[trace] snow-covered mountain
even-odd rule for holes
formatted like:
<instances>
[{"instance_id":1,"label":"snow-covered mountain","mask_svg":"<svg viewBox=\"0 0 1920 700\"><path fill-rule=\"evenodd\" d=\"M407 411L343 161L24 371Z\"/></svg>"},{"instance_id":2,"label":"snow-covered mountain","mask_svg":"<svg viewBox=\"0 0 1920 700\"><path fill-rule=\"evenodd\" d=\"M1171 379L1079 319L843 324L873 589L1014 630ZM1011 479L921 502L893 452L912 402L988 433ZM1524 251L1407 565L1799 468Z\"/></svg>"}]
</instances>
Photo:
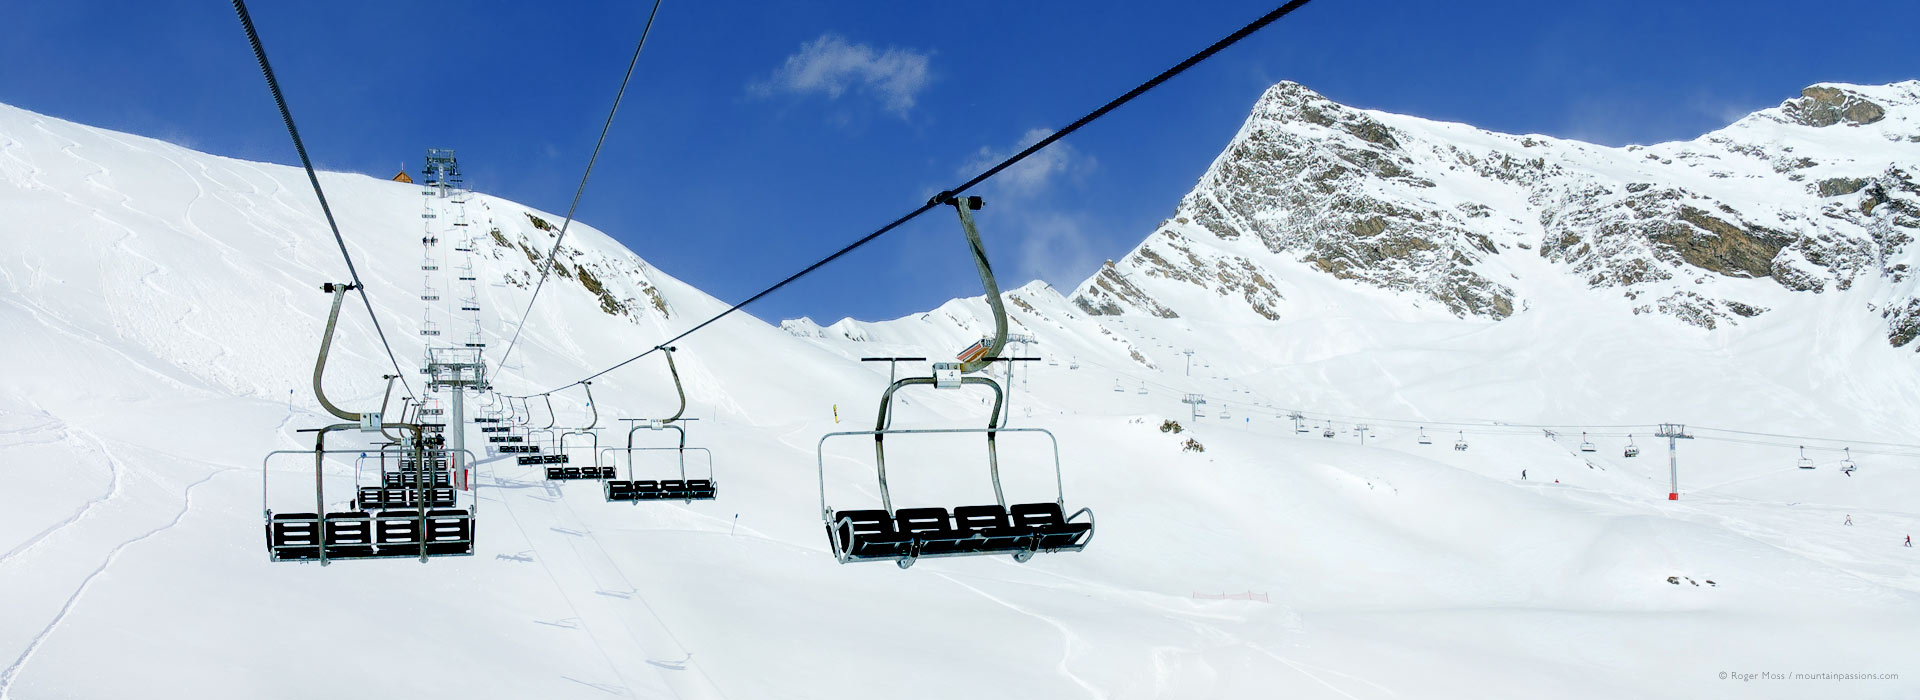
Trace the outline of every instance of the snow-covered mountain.
<instances>
[{"instance_id":1,"label":"snow-covered mountain","mask_svg":"<svg viewBox=\"0 0 1920 700\"><path fill-rule=\"evenodd\" d=\"M1518 136L1337 104L1296 83L1280 83L1262 96L1240 131L1166 221L1130 254L1100 271L1070 295L1078 307L1092 314L1142 313L1162 317L1197 313L1278 319L1292 312L1284 286L1298 263L1358 285L1394 290L1457 316L1502 319L1528 307L1542 276L1575 276L1605 301L1711 328L1766 314L1791 294L1817 294L1866 284L1877 288L1871 311L1885 316L1890 343L1907 346L1919 332L1908 245L1920 229L1920 80L1881 86L1824 84L1692 141L1614 148L1537 135ZM1170 301L1188 287L1210 292L1185 304Z\"/></svg>"},{"instance_id":2,"label":"snow-covered mountain","mask_svg":"<svg viewBox=\"0 0 1920 700\"><path fill-rule=\"evenodd\" d=\"M317 286L346 274L300 170L223 158L0 105L0 474L0 698L265 696L666 697L1488 697L1913 696L1919 676L1903 666L1920 640L1920 567L1898 538L1920 527L1907 495L1920 485L1910 449L1857 442L1847 477L1840 436L1900 443L1920 414L1920 375L1879 314L1912 297L1887 234L1873 266L1788 260L1825 287L1794 292L1775 276L1710 274L1654 232L1540 223L1586 216L1532 196L1577 191L1575 174L1533 175L1536 186L1431 165L1450 134L1487 169L1496 152L1603 152L1564 140L1536 146L1470 129L1337 107L1285 84L1262 99L1262 112L1312 109L1331 126L1254 118L1229 152L1286 136L1318 156L1334 192L1315 195L1326 235L1290 239L1282 182L1258 205L1253 175L1291 162L1223 157L1163 231L1071 295L1036 282L1004 291L1024 362L1011 378L1013 426L1048 428L1058 439L1059 481L1046 442L1018 432L998 438L1009 498L1093 507L1100 529L1084 553L923 561L910 568L835 564L822 534L820 507L878 507L870 441L820 436L870 427L888 368L864 355L948 356L992 329L980 297L893 321L767 324L739 314L678 343L694 443L712 448L720 501L692 504L606 504L594 484L553 484L506 459L481 464L476 557L417 562L268 563L261 531L262 508L313 508L310 461L261 461L270 451L309 449L322 416L306 388L327 299ZM491 370L503 394L559 386L639 352L727 306L577 222L510 363ZM357 175L320 176L400 361L417 363L436 307L422 308L421 188ZM483 341L496 353L511 333L559 217L497 197L471 199ZM895 507L991 502L982 447L971 439L888 440ZM599 445L625 444L614 418L660 416L674 405L664 366L649 358L594 381L592 411L576 388L554 396L556 426L600 424ZM1744 120L1732 129L1878 135L1908 122L1914 88L1904 83L1778 109L1782 120L1834 108L1829 127ZM1735 208L1675 198L1723 223L1783 231L1788 204L1626 169L1689 173L1679 147L1659 146L1673 166L1630 154L1611 189L1680 187ZM326 378L332 399L354 410L376 406L391 368L363 312L349 306ZM1545 231L1577 230L1598 240L1646 235L1646 249L1602 256L1607 270L1638 254L1684 276L1594 286L1577 244L1542 257ZM1823 221L1833 240L1908 227L1908 155L1893 176L1827 199L1872 215ZM986 425L979 395L928 390L905 395L896 428ZM1883 178L1873 153L1791 143L1796 155L1825 161L1761 179ZM1657 420L1694 426L1681 448L1681 501L1669 501L1664 445L1646 433ZM1716 675L1762 671L1902 673L1902 680L1745 682ZM1635 312L1686 284L1708 315ZM1428 188L1371 173L1415 149ZM342 458L322 478L340 508L360 474ZM1796 469L1797 441L1710 431L1711 426L1804 436L1816 470ZM1591 426L1592 436L1522 427L1524 422ZM1768 309L1729 324L1730 300ZM1286 410L1304 411L1313 432L1297 434Z\"/></svg>"}]
</instances>

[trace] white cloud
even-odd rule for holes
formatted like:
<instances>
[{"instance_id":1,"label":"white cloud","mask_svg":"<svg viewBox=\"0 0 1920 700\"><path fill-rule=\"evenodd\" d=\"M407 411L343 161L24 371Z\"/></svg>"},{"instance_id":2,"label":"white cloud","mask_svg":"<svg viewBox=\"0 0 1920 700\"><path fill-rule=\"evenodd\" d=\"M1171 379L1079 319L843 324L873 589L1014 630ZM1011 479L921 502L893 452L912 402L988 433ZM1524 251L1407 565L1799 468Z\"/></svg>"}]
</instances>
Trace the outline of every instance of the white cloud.
<instances>
[{"instance_id":1,"label":"white cloud","mask_svg":"<svg viewBox=\"0 0 1920 700\"><path fill-rule=\"evenodd\" d=\"M1009 289L1036 277L1061 288L1069 288L1089 274L1099 262L1091 237L1084 227L1090 221L1070 199L1072 187L1097 166L1096 160L1063 140L1052 144L989 179L976 191L988 200L987 212L979 216L984 234L1014 245L1006 250L1015 256L1010 278L1000 280ZM1029 130L1010 148L981 147L957 175L969 177L1050 136L1053 130L1038 128Z\"/></svg>"},{"instance_id":2,"label":"white cloud","mask_svg":"<svg viewBox=\"0 0 1920 700\"><path fill-rule=\"evenodd\" d=\"M1041 279L1060 289L1070 289L1091 274L1100 262L1091 238L1082 228L1083 216L1053 211L1031 213L1022 223L1026 233L1020 243L1016 271L1026 277Z\"/></svg>"},{"instance_id":3,"label":"white cloud","mask_svg":"<svg viewBox=\"0 0 1920 700\"><path fill-rule=\"evenodd\" d=\"M837 99L851 91L868 94L880 101L886 110L904 118L915 105L917 96L928 82L929 55L902 48L888 48L882 51L865 44L855 44L836 34L826 34L805 44L766 80L752 84L749 89L760 96L770 96L776 93L807 94L824 94L830 99Z\"/></svg>"},{"instance_id":4,"label":"white cloud","mask_svg":"<svg viewBox=\"0 0 1920 700\"><path fill-rule=\"evenodd\" d=\"M991 194L1004 197L1029 198L1042 196L1052 189L1054 182L1063 177L1076 179L1093 170L1097 163L1092 156L1083 154L1065 141L1054 143L994 176L984 184ZM971 176L1040 141L1053 133L1051 129L1037 128L1028 130L1012 148L1002 151L983 146L961 170L960 175Z\"/></svg>"}]
</instances>

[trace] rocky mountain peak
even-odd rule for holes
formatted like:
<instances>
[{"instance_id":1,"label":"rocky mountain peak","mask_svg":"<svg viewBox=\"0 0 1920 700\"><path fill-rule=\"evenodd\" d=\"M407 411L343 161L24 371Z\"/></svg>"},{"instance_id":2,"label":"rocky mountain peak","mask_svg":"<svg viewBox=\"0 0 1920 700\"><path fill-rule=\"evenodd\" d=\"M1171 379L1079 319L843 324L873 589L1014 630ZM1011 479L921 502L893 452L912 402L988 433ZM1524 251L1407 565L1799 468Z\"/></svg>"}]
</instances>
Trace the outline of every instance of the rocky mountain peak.
<instances>
[{"instance_id":1,"label":"rocky mountain peak","mask_svg":"<svg viewBox=\"0 0 1920 700\"><path fill-rule=\"evenodd\" d=\"M1920 229L1920 220L1906 213L1913 203L1912 179L1899 164L1920 162L1920 80L1878 86L1826 83L1693 141L1616 148L1542 136L1512 135L1342 105L1294 82L1277 83L1262 94L1241 129L1167 219L1131 254L1104 266L1071 296L1080 310L1097 315L1142 313L1165 318L1217 312L1218 299L1261 318L1278 319L1289 313L1288 286L1319 273L1361 288L1389 289L1415 306L1435 304L1454 316L1500 320L1526 305L1527 290L1561 277L1626 303L1636 313L1653 313L1708 329L1764 314L1787 294L1848 290L1863 278L1905 280L1907 244Z\"/></svg>"}]
</instances>

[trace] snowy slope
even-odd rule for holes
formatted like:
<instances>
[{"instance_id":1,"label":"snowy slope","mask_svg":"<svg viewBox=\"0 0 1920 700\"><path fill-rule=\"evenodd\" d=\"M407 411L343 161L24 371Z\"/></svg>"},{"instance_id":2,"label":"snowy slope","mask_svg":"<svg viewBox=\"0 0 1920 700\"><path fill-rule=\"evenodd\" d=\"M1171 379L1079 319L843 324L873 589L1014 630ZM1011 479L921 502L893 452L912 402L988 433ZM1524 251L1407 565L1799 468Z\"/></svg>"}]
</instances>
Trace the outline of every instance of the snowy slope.
<instances>
[{"instance_id":1,"label":"snowy slope","mask_svg":"<svg viewBox=\"0 0 1920 700\"><path fill-rule=\"evenodd\" d=\"M1908 460L1860 454L1858 474L1794 470L1782 449L1702 440L1684 446L1683 500L1669 503L1657 448L1629 461L1611 436L1597 455L1530 431L1475 428L1469 452L1415 444L1416 425L1381 424L1368 442L1295 435L1267 406L1299 407L1351 429L1343 415L1606 424L1667 420L1824 435L1895 436L1919 417L1910 353L1886 344L1878 320L1833 313L1834 292L1713 332L1649 318L1530 266L1529 308L1502 322L1411 306L1403 294L1290 268L1282 320L1207 313L1212 291L1161 296L1180 316L1093 316L1044 284L1009 290L1009 308L1044 360L1020 368L1013 424L1051 428L1060 440L1067 502L1097 511L1101 530L1087 551L1033 559L926 560L910 568L834 564L821 532L814 446L823 433L869 425L886 369L856 359L890 351L944 357L989 330L978 298L893 322L773 325L732 317L679 344L696 443L713 447L721 500L705 504L607 505L592 484L549 485L509 460L482 465L478 557L430 562L267 563L260 530L262 455L311 444L297 429L325 423L305 387L326 298L316 285L345 275L299 170L226 159L0 106L0 358L0 663L0 698L249 696L692 697L1550 697L1913 696L1914 680L1733 687L1717 671L1903 672L1920 640L1920 575L1897 537L1920 526L1904 495L1920 481ZM648 347L725 305L657 270L589 226L573 227L567 263L591 271L614 305L575 278L553 278L499 387L511 395L563 384ZM322 175L389 335L405 363L418 358L419 189L355 175ZM470 212L508 240L483 258L488 343L502 345L548 235L526 217L559 218L483 195ZM976 444L951 439L892 449L895 505L956 505L990 500ZM349 307L327 381L336 402L370 409L389 369L363 313ZM665 371L651 358L594 382L601 422L671 410ZM855 439L828 444L825 481L834 507L872 506L870 453ZM985 424L985 410L971 394L912 394L895 427ZM1011 498L1051 498L1045 448L1010 433L1002 442ZM1206 392L1211 416L1178 437L1158 431L1162 417L1185 418L1184 392ZM586 422L583 394L554 398L560 424ZM1266 592L1270 602L1196 599L1194 593ZM350 461L327 473L330 493L348 493ZM300 481L300 467L275 461L274 483ZM1204 454L1179 451L1187 436L1206 443Z\"/></svg>"}]
</instances>

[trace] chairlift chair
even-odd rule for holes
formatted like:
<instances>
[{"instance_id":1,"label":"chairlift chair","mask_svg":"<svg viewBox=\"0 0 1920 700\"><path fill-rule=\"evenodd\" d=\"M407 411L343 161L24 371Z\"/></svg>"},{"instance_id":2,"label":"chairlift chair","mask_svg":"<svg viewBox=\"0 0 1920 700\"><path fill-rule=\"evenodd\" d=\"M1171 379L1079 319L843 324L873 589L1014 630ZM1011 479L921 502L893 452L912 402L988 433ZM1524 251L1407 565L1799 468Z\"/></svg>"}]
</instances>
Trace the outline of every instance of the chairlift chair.
<instances>
[{"instance_id":1,"label":"chairlift chair","mask_svg":"<svg viewBox=\"0 0 1920 700\"><path fill-rule=\"evenodd\" d=\"M567 459L563 451L559 450L559 439L561 430L556 428L557 420L557 415L554 411L551 400L551 393L541 395L549 413L549 425L537 428L529 427L527 431L528 443L545 447L552 447L555 451L556 455L548 455L549 459L545 463L566 463ZM539 436L544 436L544 441L540 440Z\"/></svg>"},{"instance_id":2,"label":"chairlift chair","mask_svg":"<svg viewBox=\"0 0 1920 700\"><path fill-rule=\"evenodd\" d=\"M422 482L419 486L376 487L360 486L355 496L356 509L330 510L322 478L315 478L314 509L303 512L276 512L272 507L270 478L274 458L293 455L313 455L316 471L323 468L328 455L358 454L362 450L326 450L321 436L316 450L282 450L269 453L263 460L263 502L264 530L270 561L319 561L323 566L337 559L390 559L471 556L474 548L474 522L478 503L471 500L465 508L457 507L457 490L449 486L430 486L439 480ZM316 431L359 429L361 422L335 424ZM414 454L450 454L447 450L421 449ZM405 424L389 423L381 426L394 429ZM462 452L470 462L472 452Z\"/></svg>"},{"instance_id":3,"label":"chairlift chair","mask_svg":"<svg viewBox=\"0 0 1920 700\"><path fill-rule=\"evenodd\" d=\"M1805 449L1803 445L1800 448L1800 456L1796 463L1799 469L1811 470L1815 468L1814 462L1805 455Z\"/></svg>"},{"instance_id":4,"label":"chairlift chair","mask_svg":"<svg viewBox=\"0 0 1920 700\"><path fill-rule=\"evenodd\" d=\"M1624 449L1624 458L1633 458L1637 457L1640 451L1638 447L1633 441L1633 437L1630 433L1629 438L1629 443Z\"/></svg>"},{"instance_id":5,"label":"chairlift chair","mask_svg":"<svg viewBox=\"0 0 1920 700\"><path fill-rule=\"evenodd\" d=\"M1136 393L1139 395L1146 395L1149 393L1147 389L1146 385L1143 381Z\"/></svg>"},{"instance_id":6,"label":"chairlift chair","mask_svg":"<svg viewBox=\"0 0 1920 700\"><path fill-rule=\"evenodd\" d=\"M660 420L625 419L636 422L629 428L626 448L604 448L599 454L604 455L610 452L623 452L627 455L628 480L607 479L603 487L606 500L610 502L627 502L680 500L687 502L717 499L717 488L713 476L714 467L711 453L704 448L687 448L683 416L685 409L685 393L673 359L674 346L658 346L666 357L680 403L679 407L672 416ZM666 480L639 480L636 472L634 452L662 451L670 449L677 453L680 479ZM659 430L671 429L679 434L678 446L670 448L634 448L634 434L642 429ZM707 479L687 479L686 457L688 451L702 452L707 458ZM603 465L604 459L596 456L596 468L605 471L615 468Z\"/></svg>"},{"instance_id":7,"label":"chairlift chair","mask_svg":"<svg viewBox=\"0 0 1920 700\"><path fill-rule=\"evenodd\" d=\"M591 395L590 382L581 382L587 396L587 404L592 416L588 424L581 428L564 431L560 434L556 451L559 458L558 463L563 464L569 463L567 438L571 436L582 436L590 441L588 455L596 460L590 471L601 476L595 477L584 476L589 470L584 468L579 470L583 478L614 478L613 470L599 464L598 456L600 452L597 423L598 419L598 412ZM563 467L562 478L567 475ZM549 468L548 477L553 478Z\"/></svg>"},{"instance_id":8,"label":"chairlift chair","mask_svg":"<svg viewBox=\"0 0 1920 700\"><path fill-rule=\"evenodd\" d=\"M1124 393L1124 389L1121 384L1117 379L1113 391L1116 393Z\"/></svg>"},{"instance_id":9,"label":"chairlift chair","mask_svg":"<svg viewBox=\"0 0 1920 700\"><path fill-rule=\"evenodd\" d=\"M1583 431L1582 436L1582 441L1579 447L1580 452L1587 453L1597 452L1597 448L1594 444L1587 440L1587 433Z\"/></svg>"},{"instance_id":10,"label":"chairlift chair","mask_svg":"<svg viewBox=\"0 0 1920 700\"><path fill-rule=\"evenodd\" d=\"M1330 421L1324 428L1322 434L1323 438L1335 438L1335 432L1331 425Z\"/></svg>"},{"instance_id":11,"label":"chairlift chair","mask_svg":"<svg viewBox=\"0 0 1920 700\"><path fill-rule=\"evenodd\" d=\"M262 460L263 529L270 561L318 561L323 567L333 560L419 558L422 562L434 557L472 555L478 499L470 499L467 509L455 509L450 487L443 502L435 477L447 475L454 452L429 447L428 438L418 424L384 422L385 400L379 412L355 413L342 410L330 402L323 391L322 377L344 293L354 286L329 283L321 288L334 296L313 375L316 398L324 409L344 422L304 431L316 433L314 450L280 450L268 453ZM402 483L399 494L388 494L385 485L354 500L384 508L377 513L354 509L329 512L324 471L328 454L364 454L364 450L326 450L325 439L329 433L356 429L364 433L376 433L394 442L398 470L405 474L410 463L416 478L411 488ZM271 506L270 463L278 456L311 454L314 461L314 506L311 512L275 512ZM394 436L390 430L411 431L411 436ZM461 451L468 465L472 463L472 452ZM389 375L389 397L394 378ZM383 473L386 448L382 450Z\"/></svg>"},{"instance_id":12,"label":"chairlift chair","mask_svg":"<svg viewBox=\"0 0 1920 700\"><path fill-rule=\"evenodd\" d=\"M1850 447L1843 448L1844 456L1840 466L1840 471L1844 474L1849 475L1855 471L1857 466L1851 458L1850 453Z\"/></svg>"},{"instance_id":13,"label":"chairlift chair","mask_svg":"<svg viewBox=\"0 0 1920 700\"><path fill-rule=\"evenodd\" d=\"M990 367L1006 344L1008 323L1002 299L970 212L983 206L979 197L956 197L944 192L933 201L955 207L997 326L990 342L963 352L959 362L935 364L932 377L906 377L893 382L882 395L874 431L833 432L822 436L817 447L822 516L832 549L838 562L892 561L904 570L920 558L1009 554L1016 562L1027 562L1035 553L1083 550L1091 540L1096 529L1092 511L1084 507L1067 516L1056 438L1043 428L1003 428L999 422L1006 393L991 376L968 376ZM885 450L886 438L930 434L985 434L989 479L994 489L994 504L894 509L889 488ZM893 429L889 426L894 394L903 387L927 385L946 390L978 385L993 390L994 400L986 428ZM1003 433L1038 433L1052 441L1056 496L1053 501L1009 505L1000 476L997 438ZM830 439L859 436L873 438L879 499L879 509L838 510L828 505L824 447Z\"/></svg>"},{"instance_id":14,"label":"chairlift chair","mask_svg":"<svg viewBox=\"0 0 1920 700\"><path fill-rule=\"evenodd\" d=\"M1417 440L1418 444L1423 445L1431 445L1432 441L1424 432L1424 428L1421 426Z\"/></svg>"},{"instance_id":15,"label":"chairlift chair","mask_svg":"<svg viewBox=\"0 0 1920 700\"><path fill-rule=\"evenodd\" d=\"M1459 437L1454 445L1454 451L1464 451L1468 450L1468 444L1464 437L1464 431L1460 431Z\"/></svg>"}]
</instances>

